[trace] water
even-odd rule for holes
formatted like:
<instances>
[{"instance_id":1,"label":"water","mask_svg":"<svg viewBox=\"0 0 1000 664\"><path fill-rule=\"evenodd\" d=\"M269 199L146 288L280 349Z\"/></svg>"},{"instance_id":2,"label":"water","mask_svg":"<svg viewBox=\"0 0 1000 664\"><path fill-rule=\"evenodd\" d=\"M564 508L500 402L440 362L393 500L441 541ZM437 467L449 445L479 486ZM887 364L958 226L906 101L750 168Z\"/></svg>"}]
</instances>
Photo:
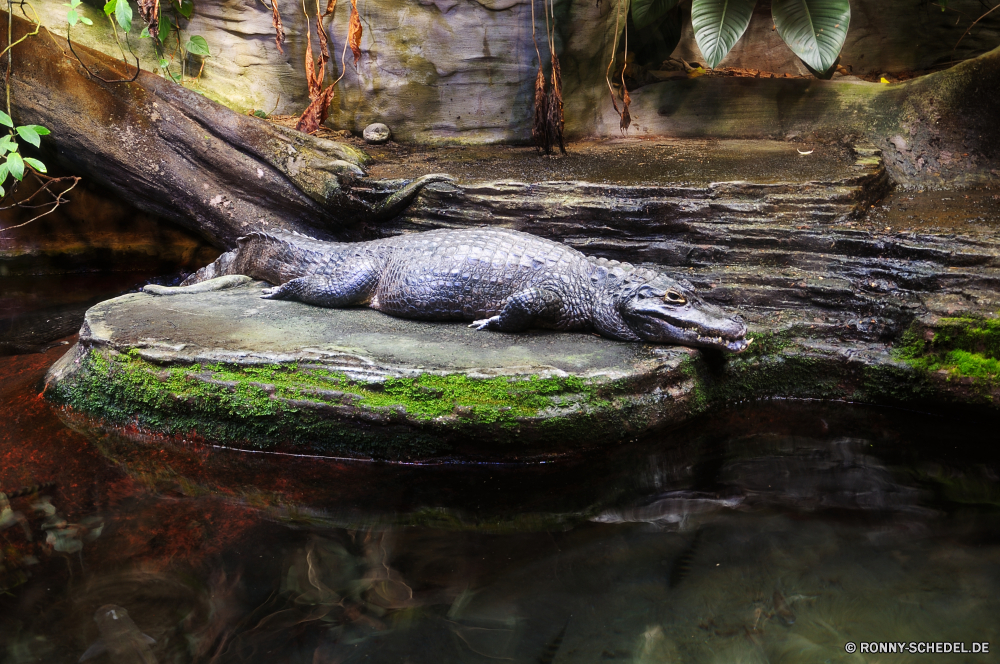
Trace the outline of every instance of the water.
<instances>
[{"instance_id":1,"label":"water","mask_svg":"<svg viewBox=\"0 0 1000 664\"><path fill-rule=\"evenodd\" d=\"M124 607L139 630L156 640L148 649L158 662L608 662L909 662L929 655L846 653L846 642L932 642L989 643L993 654L933 655L948 662L988 662L1000 647L1000 466L993 423L839 404L774 402L747 404L622 447L530 466L440 464L411 466L283 457L80 433L68 427L37 394L44 371L65 349L0 359L0 487L9 493L23 486L54 482L37 495L14 498L1 521L0 662L75 662L101 635L94 613L102 606ZM94 663L143 661L119 653L98 655Z\"/></svg>"}]
</instances>

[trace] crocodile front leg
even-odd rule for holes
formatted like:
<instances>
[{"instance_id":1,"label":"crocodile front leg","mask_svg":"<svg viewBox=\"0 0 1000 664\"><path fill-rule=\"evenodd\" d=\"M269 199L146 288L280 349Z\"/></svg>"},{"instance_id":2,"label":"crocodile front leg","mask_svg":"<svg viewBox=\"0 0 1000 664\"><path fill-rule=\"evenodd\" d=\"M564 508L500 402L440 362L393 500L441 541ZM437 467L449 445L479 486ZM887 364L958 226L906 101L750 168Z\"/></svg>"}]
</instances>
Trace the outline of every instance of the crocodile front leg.
<instances>
[{"instance_id":1,"label":"crocodile front leg","mask_svg":"<svg viewBox=\"0 0 1000 664\"><path fill-rule=\"evenodd\" d=\"M557 320L562 306L562 301L559 295L549 290L540 288L532 288L517 293L507 298L499 314L487 319L476 320L469 326L478 330L491 330L507 332L521 332L533 326L537 327L539 322Z\"/></svg>"},{"instance_id":2,"label":"crocodile front leg","mask_svg":"<svg viewBox=\"0 0 1000 664\"><path fill-rule=\"evenodd\" d=\"M312 305L326 307L342 307L367 303L371 299L378 281L378 271L370 264L363 264L349 270L342 270L340 274L328 275L312 275L293 279L277 287L263 289L262 299L277 299L294 300Z\"/></svg>"}]
</instances>

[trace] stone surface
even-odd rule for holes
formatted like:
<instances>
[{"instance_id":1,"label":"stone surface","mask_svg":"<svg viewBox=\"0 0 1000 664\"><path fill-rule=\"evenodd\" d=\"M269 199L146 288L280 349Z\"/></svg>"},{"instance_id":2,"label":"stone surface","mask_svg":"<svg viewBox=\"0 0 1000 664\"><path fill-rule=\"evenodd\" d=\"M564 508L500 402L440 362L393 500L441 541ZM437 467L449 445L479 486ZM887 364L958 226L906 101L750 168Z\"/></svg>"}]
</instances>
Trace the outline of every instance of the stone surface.
<instances>
[{"instance_id":1,"label":"stone surface","mask_svg":"<svg viewBox=\"0 0 1000 664\"><path fill-rule=\"evenodd\" d=\"M391 136L389 128L385 124L379 123L373 123L364 128L363 135L365 141L371 144L379 144L387 142Z\"/></svg>"}]
</instances>

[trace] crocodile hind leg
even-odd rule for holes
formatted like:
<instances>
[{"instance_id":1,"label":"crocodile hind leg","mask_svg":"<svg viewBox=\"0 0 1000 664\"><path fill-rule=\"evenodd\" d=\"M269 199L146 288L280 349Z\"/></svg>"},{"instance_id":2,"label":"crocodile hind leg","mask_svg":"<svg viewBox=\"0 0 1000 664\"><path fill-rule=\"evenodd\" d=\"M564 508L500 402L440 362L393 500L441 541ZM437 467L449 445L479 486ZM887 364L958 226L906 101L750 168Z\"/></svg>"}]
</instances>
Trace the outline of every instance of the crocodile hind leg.
<instances>
[{"instance_id":1,"label":"crocodile hind leg","mask_svg":"<svg viewBox=\"0 0 1000 664\"><path fill-rule=\"evenodd\" d=\"M499 314L487 319L476 320L469 326L479 330L491 330L509 332L518 332L526 330L535 324L547 320L557 320L562 304L561 298L554 292L540 288L532 288L517 293L507 298Z\"/></svg>"},{"instance_id":2,"label":"crocodile hind leg","mask_svg":"<svg viewBox=\"0 0 1000 664\"><path fill-rule=\"evenodd\" d=\"M294 300L312 305L326 307L341 307L366 303L371 299L378 281L378 274L373 266L368 265L359 269L338 271L342 274L326 275L313 275L293 279L276 287L263 289L262 299L277 299Z\"/></svg>"}]
</instances>

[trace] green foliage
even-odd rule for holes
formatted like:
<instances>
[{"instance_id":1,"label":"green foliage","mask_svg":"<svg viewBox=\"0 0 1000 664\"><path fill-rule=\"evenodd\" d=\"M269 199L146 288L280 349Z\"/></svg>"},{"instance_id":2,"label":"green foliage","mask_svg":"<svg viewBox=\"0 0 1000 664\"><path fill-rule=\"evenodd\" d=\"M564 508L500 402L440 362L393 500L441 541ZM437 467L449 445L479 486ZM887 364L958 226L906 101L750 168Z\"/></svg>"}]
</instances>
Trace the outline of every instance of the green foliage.
<instances>
[{"instance_id":1,"label":"green foliage","mask_svg":"<svg viewBox=\"0 0 1000 664\"><path fill-rule=\"evenodd\" d=\"M208 44L204 37L197 35L193 35L189 40L185 46L185 50L190 54L209 57L211 55Z\"/></svg>"},{"instance_id":2,"label":"green foliage","mask_svg":"<svg viewBox=\"0 0 1000 664\"><path fill-rule=\"evenodd\" d=\"M67 21L70 27L79 22L83 23L85 25L93 25L93 21L89 18L78 13L77 8L82 4L82 0L71 0L71 3L64 3L64 6L71 7L67 13Z\"/></svg>"},{"instance_id":3,"label":"green foliage","mask_svg":"<svg viewBox=\"0 0 1000 664\"><path fill-rule=\"evenodd\" d=\"M832 72L845 41L850 21L850 0L773 0L772 15L778 33L793 52L818 76L824 78ZM693 30L697 44L710 68L717 67L745 32L751 20L756 0L692 0L691 13ZM630 40L641 62L657 62L668 57L675 47L680 35L679 17L673 11L679 0L633 0L630 10Z\"/></svg>"},{"instance_id":4,"label":"green foliage","mask_svg":"<svg viewBox=\"0 0 1000 664\"><path fill-rule=\"evenodd\" d=\"M42 173L47 173L47 168L42 162L38 160L33 158L25 157L23 160L26 164L38 171Z\"/></svg>"},{"instance_id":5,"label":"green foliage","mask_svg":"<svg viewBox=\"0 0 1000 664\"><path fill-rule=\"evenodd\" d=\"M180 0L180 2L173 0L172 5L177 12L186 19L190 19L191 15L193 14L194 8L193 0Z\"/></svg>"},{"instance_id":6,"label":"green foliage","mask_svg":"<svg viewBox=\"0 0 1000 664\"><path fill-rule=\"evenodd\" d=\"M21 155L17 152L12 152L7 155L6 164L8 171L12 175L18 180L22 180L24 175L24 163Z\"/></svg>"},{"instance_id":7,"label":"green foliage","mask_svg":"<svg viewBox=\"0 0 1000 664\"><path fill-rule=\"evenodd\" d=\"M631 4L631 16L635 28L640 30L648 26L659 23L666 15L670 10L677 6L679 0L633 0Z\"/></svg>"},{"instance_id":8,"label":"green foliage","mask_svg":"<svg viewBox=\"0 0 1000 664\"><path fill-rule=\"evenodd\" d=\"M127 34L131 29L131 24L133 16L132 9L127 0L108 0L103 9L104 13L109 17L113 14L117 23Z\"/></svg>"},{"instance_id":9,"label":"green foliage","mask_svg":"<svg viewBox=\"0 0 1000 664\"><path fill-rule=\"evenodd\" d=\"M850 6L848 0L773 0L772 13L778 33L795 54L814 70L821 72L825 72L834 66L846 38L850 20Z\"/></svg>"},{"instance_id":10,"label":"green foliage","mask_svg":"<svg viewBox=\"0 0 1000 664\"><path fill-rule=\"evenodd\" d=\"M46 128L39 125L26 125L17 127L16 128L17 133L26 141L30 144L36 147L40 147L40 136L52 133Z\"/></svg>"},{"instance_id":11,"label":"green foliage","mask_svg":"<svg viewBox=\"0 0 1000 664\"><path fill-rule=\"evenodd\" d=\"M9 174L19 181L23 179L26 165L41 173L46 173L47 169L41 161L33 158L25 158L20 154L18 144L15 138L15 133L28 143L36 147L40 147L40 137L52 133L46 128L39 125L28 125L16 126L8 113L0 111L0 124L11 129L9 133L0 138L0 155L4 160L0 165L0 197L6 196L6 190L3 186Z\"/></svg>"},{"instance_id":12,"label":"green foliage","mask_svg":"<svg viewBox=\"0 0 1000 664\"><path fill-rule=\"evenodd\" d=\"M709 66L715 68L744 33L749 24L756 0L692 0L692 25L697 43Z\"/></svg>"}]
</instances>

